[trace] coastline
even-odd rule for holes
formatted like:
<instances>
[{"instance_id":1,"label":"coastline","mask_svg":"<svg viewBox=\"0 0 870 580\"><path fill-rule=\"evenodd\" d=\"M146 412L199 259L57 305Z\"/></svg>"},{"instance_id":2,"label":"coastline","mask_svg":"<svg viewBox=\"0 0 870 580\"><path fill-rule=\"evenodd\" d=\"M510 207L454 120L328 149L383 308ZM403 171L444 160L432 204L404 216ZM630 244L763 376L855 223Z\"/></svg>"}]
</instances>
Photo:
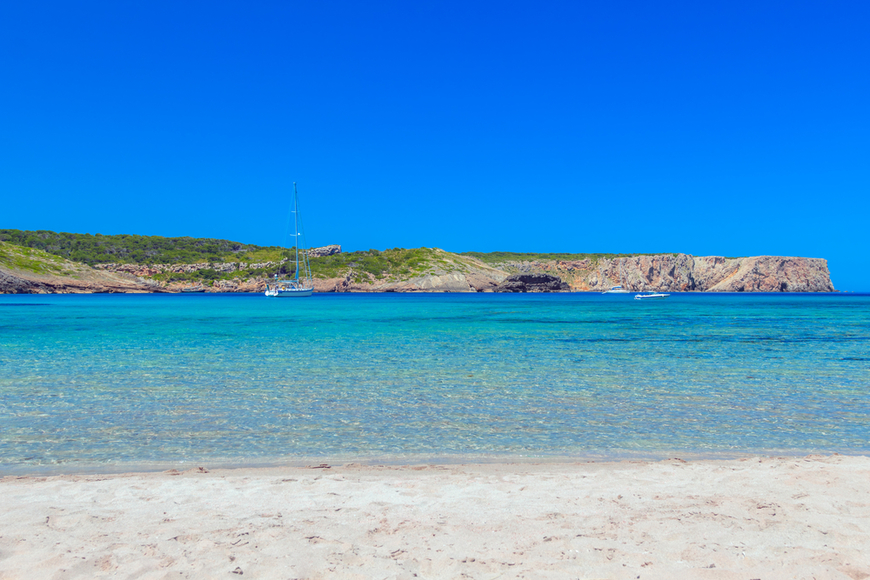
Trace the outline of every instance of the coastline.
<instances>
[{"instance_id":1,"label":"coastline","mask_svg":"<svg viewBox=\"0 0 870 580\"><path fill-rule=\"evenodd\" d=\"M494 258L489 254L464 255L428 248L342 253L340 246L329 246L337 251L314 257L312 286L316 292L387 293L445 292L449 293L605 291L618 284L633 292L834 292L826 259L782 256L757 256L737 258L683 254L647 254L624 256L612 254L518 254ZM57 255L0 241L0 293L18 294L87 293L262 292L286 265L287 258L255 263L231 253L216 261L143 263L144 256L131 263L104 262L109 255L101 253L89 256L92 266L68 260L64 251ZM316 267L318 259L326 261Z\"/></svg>"},{"instance_id":2,"label":"coastline","mask_svg":"<svg viewBox=\"0 0 870 580\"><path fill-rule=\"evenodd\" d=\"M498 463L249 468L107 475L11 476L0 479L5 508L0 515L0 578L170 577L210 578L244 574L257 578L457 578L533 577L728 578L864 578L870 575L870 456L812 455L805 457L554 463Z\"/></svg>"},{"instance_id":3,"label":"coastline","mask_svg":"<svg viewBox=\"0 0 870 580\"><path fill-rule=\"evenodd\" d=\"M514 453L440 454L414 453L370 456L351 454L315 456L301 455L291 457L259 457L255 459L223 458L201 458L192 460L138 461L110 461L95 463L72 462L37 464L0 464L0 481L6 478L111 477L134 475L157 475L163 473L199 472L200 468L213 472L241 473L320 468L322 466L339 469L348 466L363 469L399 469L423 465L431 467L499 466L536 467L571 465L612 465L630 463L659 463L668 461L689 462L741 462L758 459L798 460L808 457L870 457L870 449L849 449L826 448L822 449L757 449L724 451L718 450L613 450L589 451L573 454L518 454Z\"/></svg>"}]
</instances>

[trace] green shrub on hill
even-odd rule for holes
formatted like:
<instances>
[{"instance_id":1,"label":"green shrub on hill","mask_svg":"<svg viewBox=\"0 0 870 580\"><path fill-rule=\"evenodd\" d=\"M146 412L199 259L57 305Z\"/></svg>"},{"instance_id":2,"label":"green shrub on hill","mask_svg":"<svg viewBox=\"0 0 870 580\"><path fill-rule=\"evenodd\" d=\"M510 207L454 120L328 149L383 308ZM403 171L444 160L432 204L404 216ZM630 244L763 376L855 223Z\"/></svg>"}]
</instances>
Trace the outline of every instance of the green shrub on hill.
<instances>
[{"instance_id":1,"label":"green shrub on hill","mask_svg":"<svg viewBox=\"0 0 870 580\"><path fill-rule=\"evenodd\" d=\"M154 277L159 280L196 281L206 282L241 278L291 276L295 270L293 248L265 247L218 239L129 235L100 235L0 229L0 241L36 251L42 251L71 261L94 265L103 263L166 264L218 263L235 262L250 265L233 272L224 273L210 268L186 274L164 273ZM428 248L393 248L343 253L311 259L312 274L319 278L332 278L350 275L355 281L364 281L371 277L378 279L405 279L439 269L449 269L454 257L439 250ZM571 253L466 252L460 254L495 266L509 262L516 262L589 259L592 263L604 259L655 254ZM269 268L252 268L251 264L282 261L283 258L291 261ZM47 264L29 264L30 268L49 269ZM20 268L26 259L19 254L17 260Z\"/></svg>"},{"instance_id":2,"label":"green shrub on hill","mask_svg":"<svg viewBox=\"0 0 870 580\"><path fill-rule=\"evenodd\" d=\"M321 278L330 278L344 276L349 270L355 276L370 274L376 278L387 276L403 277L422 273L426 271L435 259L435 251L427 248L404 249L400 248L394 248L381 251L373 250L343 253L310 259L313 276Z\"/></svg>"},{"instance_id":3,"label":"green shrub on hill","mask_svg":"<svg viewBox=\"0 0 870 580\"><path fill-rule=\"evenodd\" d=\"M38 274L44 274L65 275L69 273L68 268L73 266L55 256L36 249L17 246L0 241L0 265L11 269Z\"/></svg>"},{"instance_id":4,"label":"green shrub on hill","mask_svg":"<svg viewBox=\"0 0 870 580\"><path fill-rule=\"evenodd\" d=\"M488 264L497 264L509 262L552 261L579 261L587 259L594 262L604 259L608 259L652 255L661 255L666 253L575 253L525 253L496 251L498 252L464 252L459 255L472 257Z\"/></svg>"},{"instance_id":5,"label":"green shrub on hill","mask_svg":"<svg viewBox=\"0 0 870 580\"><path fill-rule=\"evenodd\" d=\"M280 260L284 249L276 247L263 247L225 240L201 238L181 237L170 238L159 236L81 234L45 231L25 231L0 228L0 240L20 246L39 249L66 259L91 265L103 263L166 264L209 262L259 262Z\"/></svg>"}]
</instances>

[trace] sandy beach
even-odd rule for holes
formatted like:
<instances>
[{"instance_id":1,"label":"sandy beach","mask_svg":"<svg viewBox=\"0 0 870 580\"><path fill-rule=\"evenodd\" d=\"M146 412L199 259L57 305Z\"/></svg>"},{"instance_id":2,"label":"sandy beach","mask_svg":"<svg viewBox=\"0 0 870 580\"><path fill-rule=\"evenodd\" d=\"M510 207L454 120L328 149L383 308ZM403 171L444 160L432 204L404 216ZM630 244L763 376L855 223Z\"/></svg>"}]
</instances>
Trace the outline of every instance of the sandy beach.
<instances>
[{"instance_id":1,"label":"sandy beach","mask_svg":"<svg viewBox=\"0 0 870 580\"><path fill-rule=\"evenodd\" d=\"M794 458L596 463L292 467L109 475L69 475L46 477L6 477L0 480L0 578L279 578L847 578L855 580L870 577L870 458L833 455Z\"/></svg>"}]
</instances>

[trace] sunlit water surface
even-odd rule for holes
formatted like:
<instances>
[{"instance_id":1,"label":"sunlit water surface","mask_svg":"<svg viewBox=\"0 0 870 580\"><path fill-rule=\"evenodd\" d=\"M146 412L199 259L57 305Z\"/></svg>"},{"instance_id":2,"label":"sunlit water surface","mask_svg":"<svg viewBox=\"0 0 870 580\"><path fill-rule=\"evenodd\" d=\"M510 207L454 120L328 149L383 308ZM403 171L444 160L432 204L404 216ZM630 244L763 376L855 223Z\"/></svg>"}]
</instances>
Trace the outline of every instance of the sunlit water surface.
<instances>
[{"instance_id":1,"label":"sunlit water surface","mask_svg":"<svg viewBox=\"0 0 870 580\"><path fill-rule=\"evenodd\" d=\"M257 465L311 461L451 461L536 458L663 457L676 453L702 455L826 452L867 453L870 443L870 295L742 295L676 294L663 301L636 301L629 295L571 294L532 295L356 294L280 300L256 295L144 295L0 296L0 473L178 465Z\"/></svg>"}]
</instances>

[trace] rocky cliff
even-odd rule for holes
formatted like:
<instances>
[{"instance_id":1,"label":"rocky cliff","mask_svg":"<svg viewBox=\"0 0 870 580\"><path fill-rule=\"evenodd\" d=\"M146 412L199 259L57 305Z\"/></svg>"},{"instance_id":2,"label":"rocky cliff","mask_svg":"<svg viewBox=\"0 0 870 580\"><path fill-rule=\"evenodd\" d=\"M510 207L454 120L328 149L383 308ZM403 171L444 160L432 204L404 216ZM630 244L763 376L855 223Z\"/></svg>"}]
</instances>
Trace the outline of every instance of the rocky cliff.
<instances>
[{"instance_id":1,"label":"rocky cliff","mask_svg":"<svg viewBox=\"0 0 870 580\"><path fill-rule=\"evenodd\" d=\"M328 245L307 250L308 257L324 257L337 254L342 252L341 245Z\"/></svg>"},{"instance_id":2,"label":"rocky cliff","mask_svg":"<svg viewBox=\"0 0 870 580\"><path fill-rule=\"evenodd\" d=\"M138 277L149 277L164 273L187 274L194 274L206 270L212 270L219 273L230 273L247 269L259 269L274 268L288 261L286 260L257 263L235 262L212 263L208 262L185 264L137 264L111 263L97 264L92 267L96 270L128 274Z\"/></svg>"},{"instance_id":3,"label":"rocky cliff","mask_svg":"<svg viewBox=\"0 0 870 580\"><path fill-rule=\"evenodd\" d=\"M662 255L638 256L595 261L588 260L527 264L531 271L539 270L558 276L564 280L576 291L603 291L614 285L623 285L627 290L733 292L834 292L826 260L813 258L766 256L740 258L698 257L686 254L664 254Z\"/></svg>"},{"instance_id":4,"label":"rocky cliff","mask_svg":"<svg viewBox=\"0 0 870 580\"><path fill-rule=\"evenodd\" d=\"M517 292L521 293L530 292L559 292L570 291L570 286L555 275L535 273L533 274L516 274L511 276L506 279L493 290L495 292Z\"/></svg>"},{"instance_id":5,"label":"rocky cliff","mask_svg":"<svg viewBox=\"0 0 870 580\"><path fill-rule=\"evenodd\" d=\"M447 261L431 273L401 281L370 278L360 280L349 271L346 277L315 280L315 290L319 292L466 292L603 291L620 284L630 291L704 292L834 292L826 260L813 258L766 256L740 258L698 257L686 254L669 254L638 256L609 259L569 261L562 260L486 264L474 259L452 260L457 255L443 252ZM538 280L532 278L546 274L552 278Z\"/></svg>"}]
</instances>

